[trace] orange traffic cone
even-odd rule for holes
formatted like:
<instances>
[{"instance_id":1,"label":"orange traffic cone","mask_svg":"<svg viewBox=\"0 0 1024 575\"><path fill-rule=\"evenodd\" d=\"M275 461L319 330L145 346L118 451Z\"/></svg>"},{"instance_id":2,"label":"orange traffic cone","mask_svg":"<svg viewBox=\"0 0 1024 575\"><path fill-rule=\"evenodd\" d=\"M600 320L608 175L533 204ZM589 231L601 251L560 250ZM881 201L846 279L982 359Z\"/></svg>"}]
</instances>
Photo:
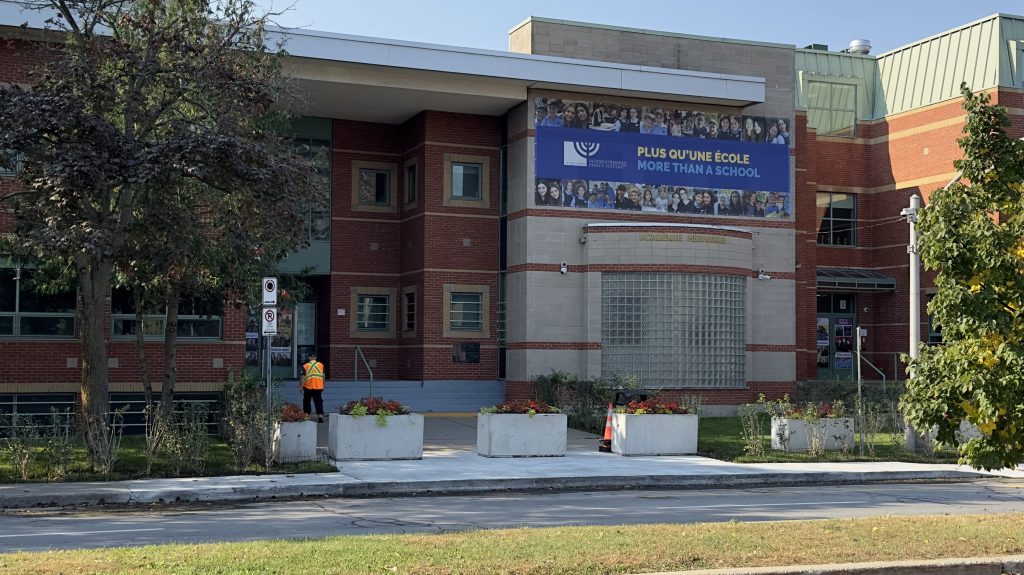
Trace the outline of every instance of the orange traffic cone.
<instances>
[{"instance_id":1,"label":"orange traffic cone","mask_svg":"<svg viewBox=\"0 0 1024 575\"><path fill-rule=\"evenodd\" d=\"M600 441L599 448L599 452L611 452L612 426L612 421L613 405L609 403L603 439Z\"/></svg>"}]
</instances>

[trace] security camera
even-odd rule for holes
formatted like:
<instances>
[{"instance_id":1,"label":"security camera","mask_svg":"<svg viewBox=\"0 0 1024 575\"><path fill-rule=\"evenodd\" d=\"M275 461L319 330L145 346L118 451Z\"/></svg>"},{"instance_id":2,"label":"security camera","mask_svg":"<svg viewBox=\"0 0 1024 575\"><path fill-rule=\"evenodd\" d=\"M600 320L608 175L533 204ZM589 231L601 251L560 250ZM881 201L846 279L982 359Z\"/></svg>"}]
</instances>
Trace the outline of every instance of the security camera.
<instances>
[{"instance_id":1,"label":"security camera","mask_svg":"<svg viewBox=\"0 0 1024 575\"><path fill-rule=\"evenodd\" d=\"M768 274L762 269L758 270L758 279L761 280L771 280L772 276Z\"/></svg>"},{"instance_id":2,"label":"security camera","mask_svg":"<svg viewBox=\"0 0 1024 575\"><path fill-rule=\"evenodd\" d=\"M560 273L563 274L567 274L568 272L568 262L563 260L560 264Z\"/></svg>"}]
</instances>

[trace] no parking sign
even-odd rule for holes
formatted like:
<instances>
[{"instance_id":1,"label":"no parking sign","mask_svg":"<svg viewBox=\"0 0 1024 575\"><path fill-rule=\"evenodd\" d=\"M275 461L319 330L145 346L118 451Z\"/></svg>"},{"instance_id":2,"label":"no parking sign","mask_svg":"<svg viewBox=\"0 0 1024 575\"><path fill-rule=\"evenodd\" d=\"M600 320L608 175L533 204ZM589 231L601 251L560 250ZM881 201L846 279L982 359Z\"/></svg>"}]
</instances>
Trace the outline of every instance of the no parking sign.
<instances>
[{"instance_id":1,"label":"no parking sign","mask_svg":"<svg viewBox=\"0 0 1024 575\"><path fill-rule=\"evenodd\" d=\"M277 335L277 311L276 307L269 307L262 310L262 335L266 336L271 335Z\"/></svg>"}]
</instances>

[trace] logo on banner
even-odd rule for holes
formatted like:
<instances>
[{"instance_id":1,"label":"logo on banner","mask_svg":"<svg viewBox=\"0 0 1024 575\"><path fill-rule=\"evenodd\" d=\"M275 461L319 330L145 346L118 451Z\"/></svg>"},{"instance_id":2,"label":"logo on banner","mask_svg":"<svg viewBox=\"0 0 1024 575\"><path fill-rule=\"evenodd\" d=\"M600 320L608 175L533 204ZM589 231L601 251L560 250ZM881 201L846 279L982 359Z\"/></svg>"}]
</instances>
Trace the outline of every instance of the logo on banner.
<instances>
[{"instance_id":1,"label":"logo on banner","mask_svg":"<svg viewBox=\"0 0 1024 575\"><path fill-rule=\"evenodd\" d=\"M600 144L595 142L563 141L564 148L563 163L566 166L588 167L588 159L595 157L600 149Z\"/></svg>"}]
</instances>

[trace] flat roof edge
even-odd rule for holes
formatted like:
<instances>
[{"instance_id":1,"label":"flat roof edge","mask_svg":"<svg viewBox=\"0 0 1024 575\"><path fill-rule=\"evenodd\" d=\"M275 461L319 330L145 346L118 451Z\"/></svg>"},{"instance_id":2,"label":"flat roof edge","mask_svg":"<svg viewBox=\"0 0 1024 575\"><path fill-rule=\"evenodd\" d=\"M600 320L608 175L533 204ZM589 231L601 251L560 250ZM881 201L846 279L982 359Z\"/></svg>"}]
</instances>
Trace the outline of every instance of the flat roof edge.
<instances>
[{"instance_id":1,"label":"flat roof edge","mask_svg":"<svg viewBox=\"0 0 1024 575\"><path fill-rule=\"evenodd\" d=\"M787 49L795 49L795 44L776 43L746 40L722 37L706 36L648 29L591 23L578 21L531 16L518 25L516 29L531 21L552 23L591 28L640 33L663 36L722 42Z\"/></svg>"}]
</instances>

